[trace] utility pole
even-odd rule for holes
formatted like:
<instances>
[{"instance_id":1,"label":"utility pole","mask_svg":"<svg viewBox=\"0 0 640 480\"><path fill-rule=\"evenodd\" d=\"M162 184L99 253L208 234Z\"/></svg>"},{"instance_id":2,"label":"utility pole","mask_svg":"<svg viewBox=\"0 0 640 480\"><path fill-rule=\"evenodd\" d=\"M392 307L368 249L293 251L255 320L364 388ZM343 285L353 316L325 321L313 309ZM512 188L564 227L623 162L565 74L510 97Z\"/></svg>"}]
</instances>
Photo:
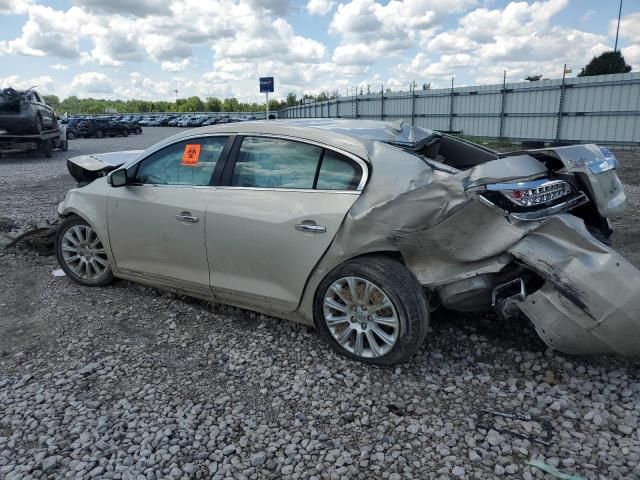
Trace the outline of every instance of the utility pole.
<instances>
[{"instance_id":1,"label":"utility pole","mask_svg":"<svg viewBox=\"0 0 640 480\"><path fill-rule=\"evenodd\" d=\"M177 105L178 90L176 89L174 90L175 96L175 101Z\"/></svg>"},{"instance_id":2,"label":"utility pole","mask_svg":"<svg viewBox=\"0 0 640 480\"><path fill-rule=\"evenodd\" d=\"M617 25L615 41L614 52L618 51L617 50L618 42L619 32L621 17L622 1L624 0L620 0L619 8L619 12Z\"/></svg>"}]
</instances>

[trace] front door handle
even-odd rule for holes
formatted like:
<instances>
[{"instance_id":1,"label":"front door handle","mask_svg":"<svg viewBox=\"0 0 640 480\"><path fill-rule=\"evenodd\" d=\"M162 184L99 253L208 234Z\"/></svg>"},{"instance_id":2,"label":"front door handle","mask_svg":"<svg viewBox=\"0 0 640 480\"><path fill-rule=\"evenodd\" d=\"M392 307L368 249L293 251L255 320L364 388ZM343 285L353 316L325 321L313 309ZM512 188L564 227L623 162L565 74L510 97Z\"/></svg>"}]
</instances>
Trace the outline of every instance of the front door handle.
<instances>
[{"instance_id":1,"label":"front door handle","mask_svg":"<svg viewBox=\"0 0 640 480\"><path fill-rule=\"evenodd\" d=\"M190 223L197 223L199 220L199 218L195 216L192 216L190 212L184 211L179 214L175 215L175 217L178 221Z\"/></svg>"},{"instance_id":2,"label":"front door handle","mask_svg":"<svg viewBox=\"0 0 640 480\"><path fill-rule=\"evenodd\" d=\"M297 224L295 225L295 229L299 231L311 233L325 233L326 231L326 227L322 225L301 223L303 224Z\"/></svg>"}]
</instances>

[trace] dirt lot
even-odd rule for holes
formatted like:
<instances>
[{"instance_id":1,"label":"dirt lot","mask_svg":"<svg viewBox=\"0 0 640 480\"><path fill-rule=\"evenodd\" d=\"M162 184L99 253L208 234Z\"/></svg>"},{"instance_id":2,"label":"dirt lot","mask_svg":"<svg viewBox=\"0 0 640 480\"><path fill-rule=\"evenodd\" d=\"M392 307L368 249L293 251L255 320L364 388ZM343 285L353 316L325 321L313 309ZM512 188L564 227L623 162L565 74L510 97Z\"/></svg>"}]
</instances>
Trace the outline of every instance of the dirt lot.
<instances>
[{"instance_id":1,"label":"dirt lot","mask_svg":"<svg viewBox=\"0 0 640 480\"><path fill-rule=\"evenodd\" d=\"M589 479L640 478L640 373L637 363L610 357L571 357L548 351L528 325L519 322L501 323L491 315L462 315L436 311L426 345L410 363L389 370L354 363L332 353L313 330L246 311L178 297L124 281L102 289L83 288L52 276L56 260L24 248L0 252L0 478L332 478L543 478L541 471L526 465L533 458ZM52 159L24 157L0 158L0 214L22 224L55 215L55 207L74 182L65 169L65 156L147 147L179 129L147 128L141 137L74 140L67 155L57 151ZM640 151L616 151L629 200L628 214L614 221L614 245L640 267ZM527 413L549 421L550 443L537 441L545 438L543 420L524 422L482 415L481 409ZM499 432L500 427L514 429L518 424L529 439Z\"/></svg>"}]
</instances>

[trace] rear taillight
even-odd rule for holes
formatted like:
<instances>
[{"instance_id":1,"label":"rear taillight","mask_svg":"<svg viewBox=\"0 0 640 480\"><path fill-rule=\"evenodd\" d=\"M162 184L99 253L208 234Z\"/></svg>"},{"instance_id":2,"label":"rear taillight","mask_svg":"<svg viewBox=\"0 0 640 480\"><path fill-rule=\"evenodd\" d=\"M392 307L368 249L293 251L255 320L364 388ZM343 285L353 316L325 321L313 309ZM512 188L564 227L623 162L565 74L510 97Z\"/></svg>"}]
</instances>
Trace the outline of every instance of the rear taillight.
<instances>
[{"instance_id":1,"label":"rear taillight","mask_svg":"<svg viewBox=\"0 0 640 480\"><path fill-rule=\"evenodd\" d=\"M490 184L470 191L469 193L483 203L497 210L512 219L529 221L540 220L552 215L569 211L587 202L588 198L582 192L578 191L568 182L561 180L542 179L533 181Z\"/></svg>"},{"instance_id":2,"label":"rear taillight","mask_svg":"<svg viewBox=\"0 0 640 480\"><path fill-rule=\"evenodd\" d=\"M546 180L532 182L525 182L509 184L499 184L487 186L487 190L498 191L516 205L524 207L533 207L553 202L569 195L572 193L572 188L568 183L561 180L550 181Z\"/></svg>"}]
</instances>

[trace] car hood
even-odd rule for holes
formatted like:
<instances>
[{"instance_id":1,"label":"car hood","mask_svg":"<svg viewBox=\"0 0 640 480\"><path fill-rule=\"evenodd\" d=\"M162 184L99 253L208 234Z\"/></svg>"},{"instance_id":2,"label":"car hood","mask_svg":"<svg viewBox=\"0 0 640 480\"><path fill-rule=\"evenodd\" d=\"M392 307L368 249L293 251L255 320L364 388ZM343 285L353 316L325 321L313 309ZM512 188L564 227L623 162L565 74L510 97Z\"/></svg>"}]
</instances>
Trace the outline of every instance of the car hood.
<instances>
[{"instance_id":1,"label":"car hood","mask_svg":"<svg viewBox=\"0 0 640 480\"><path fill-rule=\"evenodd\" d=\"M130 150L128 151L122 151L97 154L83 155L69 158L68 162L72 163L85 170L92 172L97 172L106 168L114 169L128 162L137 158L144 150Z\"/></svg>"}]
</instances>

